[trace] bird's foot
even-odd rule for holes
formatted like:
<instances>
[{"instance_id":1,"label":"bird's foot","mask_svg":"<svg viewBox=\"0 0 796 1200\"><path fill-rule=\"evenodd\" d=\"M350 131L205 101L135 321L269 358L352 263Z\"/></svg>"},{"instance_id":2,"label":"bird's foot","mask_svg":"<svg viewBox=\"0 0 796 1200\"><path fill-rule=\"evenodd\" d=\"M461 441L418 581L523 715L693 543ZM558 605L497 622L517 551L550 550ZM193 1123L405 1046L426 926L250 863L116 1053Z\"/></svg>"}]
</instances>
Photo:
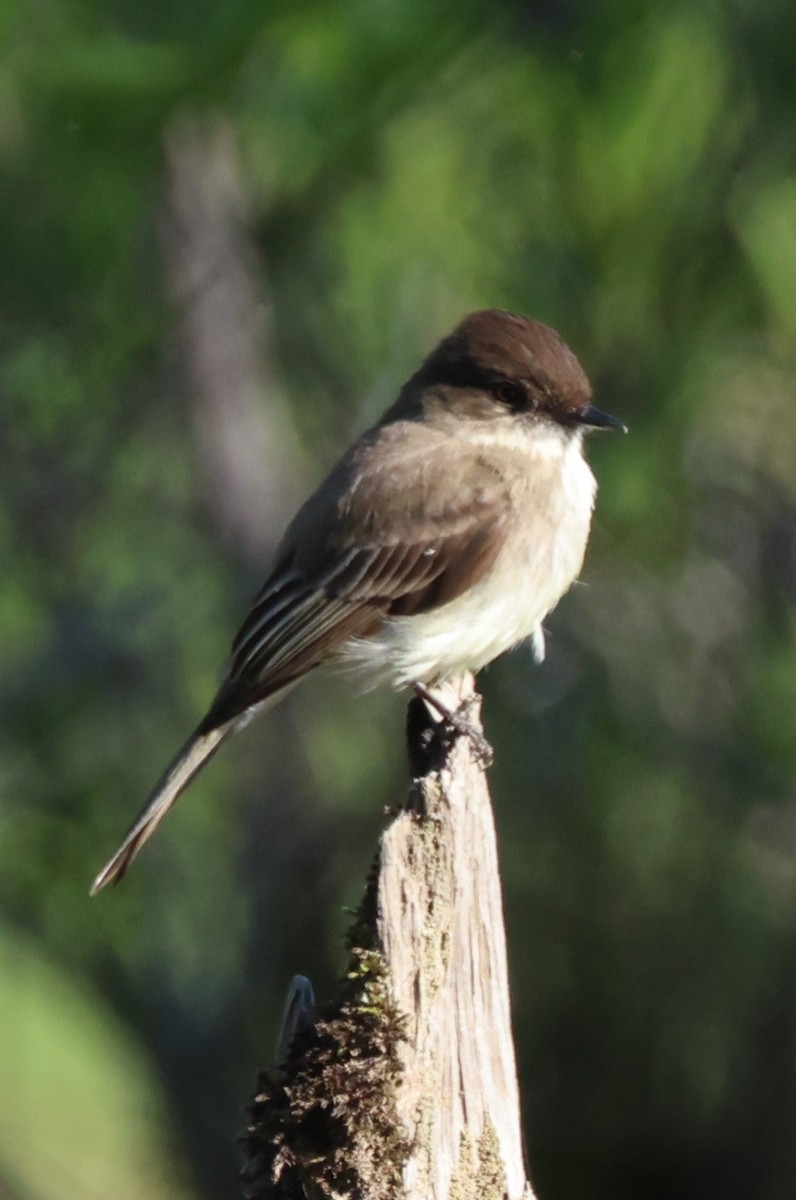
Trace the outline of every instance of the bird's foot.
<instances>
[{"instance_id":1,"label":"bird's foot","mask_svg":"<svg viewBox=\"0 0 796 1200\"><path fill-rule=\"evenodd\" d=\"M413 687L415 692L423 701L437 712L448 731L457 736L466 737L470 742L475 757L480 766L487 768L492 764L494 757L494 750L480 729L472 721L472 712L478 701L478 697L472 696L462 702L454 711L437 698L431 690L421 683L415 683Z\"/></svg>"}]
</instances>

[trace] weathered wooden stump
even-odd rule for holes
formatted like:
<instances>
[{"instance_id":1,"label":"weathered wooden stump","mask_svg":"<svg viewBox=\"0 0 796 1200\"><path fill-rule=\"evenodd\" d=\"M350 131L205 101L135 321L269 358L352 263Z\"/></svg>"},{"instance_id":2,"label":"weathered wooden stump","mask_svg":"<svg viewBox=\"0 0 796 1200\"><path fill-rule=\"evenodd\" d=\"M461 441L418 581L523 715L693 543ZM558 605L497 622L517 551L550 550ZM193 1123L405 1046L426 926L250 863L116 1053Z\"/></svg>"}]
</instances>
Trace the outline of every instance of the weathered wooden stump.
<instances>
[{"instance_id":1,"label":"weathered wooden stump","mask_svg":"<svg viewBox=\"0 0 796 1200\"><path fill-rule=\"evenodd\" d=\"M485 774L466 735L451 739L418 699L410 704L408 730L414 783L407 803L385 831L350 938L351 960L339 997L320 1010L314 1026L299 1029L277 1078L261 1074L246 1136L245 1196L258 1200L338 1200L533 1200L523 1158L519 1096L511 1028L504 924L494 823ZM479 701L470 675L436 694L450 709L470 699L473 723L477 723Z\"/></svg>"}]
</instances>

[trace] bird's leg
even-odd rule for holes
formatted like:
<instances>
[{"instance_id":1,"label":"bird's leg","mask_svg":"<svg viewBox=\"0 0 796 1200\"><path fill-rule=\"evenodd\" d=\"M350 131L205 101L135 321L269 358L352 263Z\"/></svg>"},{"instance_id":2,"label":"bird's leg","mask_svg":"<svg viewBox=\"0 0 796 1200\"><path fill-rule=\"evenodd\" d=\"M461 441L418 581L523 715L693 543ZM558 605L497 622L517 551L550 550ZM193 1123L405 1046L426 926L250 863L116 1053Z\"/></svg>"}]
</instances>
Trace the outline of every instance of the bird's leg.
<instances>
[{"instance_id":1,"label":"bird's leg","mask_svg":"<svg viewBox=\"0 0 796 1200\"><path fill-rule=\"evenodd\" d=\"M446 726L457 734L469 739L478 762L485 767L491 766L494 756L493 748L480 730L469 719L470 710L475 698L464 701L456 710L452 710L436 697L430 689L420 682L415 682L412 686L416 695L437 712Z\"/></svg>"}]
</instances>

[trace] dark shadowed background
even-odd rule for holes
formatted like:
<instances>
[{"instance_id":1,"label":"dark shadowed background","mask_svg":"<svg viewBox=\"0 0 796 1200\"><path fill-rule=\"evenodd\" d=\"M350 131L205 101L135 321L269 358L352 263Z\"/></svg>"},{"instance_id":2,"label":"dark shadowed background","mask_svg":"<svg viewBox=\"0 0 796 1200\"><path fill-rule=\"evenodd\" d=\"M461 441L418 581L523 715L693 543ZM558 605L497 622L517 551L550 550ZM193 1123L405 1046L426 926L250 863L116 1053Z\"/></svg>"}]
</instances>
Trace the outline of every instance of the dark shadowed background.
<instances>
[{"instance_id":1,"label":"dark shadowed background","mask_svg":"<svg viewBox=\"0 0 796 1200\"><path fill-rule=\"evenodd\" d=\"M120 889L89 902L87 888L162 767L208 704L233 635L290 511L355 433L375 418L431 345L471 308L498 305L530 313L560 329L594 379L597 403L629 422L631 437L595 437L589 449L602 491L584 578L549 623L548 660L538 669L523 649L482 676L506 894L516 1031L531 1169L541 1200L784 1200L796 1194L796 416L793 381L796 362L796 8L792 3L553 0L544 4L387 0L252 3L248 0L7 0L0 21L0 967L0 1197L7 1200L227 1198L236 1194L237 1134L258 1067L271 1059L286 984L300 970L328 995L342 966L346 907L356 904L383 816L406 792L402 697L355 697L341 679L319 676L225 750L179 806Z\"/></svg>"}]
</instances>

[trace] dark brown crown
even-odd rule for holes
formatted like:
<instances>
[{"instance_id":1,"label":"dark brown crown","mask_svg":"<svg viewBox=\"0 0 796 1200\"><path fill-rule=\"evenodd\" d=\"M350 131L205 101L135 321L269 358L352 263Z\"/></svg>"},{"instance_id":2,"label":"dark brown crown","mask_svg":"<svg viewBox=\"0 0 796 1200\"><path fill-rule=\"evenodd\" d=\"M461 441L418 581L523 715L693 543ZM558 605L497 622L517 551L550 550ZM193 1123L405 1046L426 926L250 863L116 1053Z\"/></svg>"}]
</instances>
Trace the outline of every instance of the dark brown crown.
<instances>
[{"instance_id":1,"label":"dark brown crown","mask_svg":"<svg viewBox=\"0 0 796 1200\"><path fill-rule=\"evenodd\" d=\"M553 329L527 317L500 310L482 310L467 316L437 347L427 359L412 382L428 387L439 383L457 387L487 388L499 395L511 396L511 385L517 385L517 406L523 390L527 397L527 407L539 406L562 421L588 404L591 394L589 382L575 355Z\"/></svg>"}]
</instances>

